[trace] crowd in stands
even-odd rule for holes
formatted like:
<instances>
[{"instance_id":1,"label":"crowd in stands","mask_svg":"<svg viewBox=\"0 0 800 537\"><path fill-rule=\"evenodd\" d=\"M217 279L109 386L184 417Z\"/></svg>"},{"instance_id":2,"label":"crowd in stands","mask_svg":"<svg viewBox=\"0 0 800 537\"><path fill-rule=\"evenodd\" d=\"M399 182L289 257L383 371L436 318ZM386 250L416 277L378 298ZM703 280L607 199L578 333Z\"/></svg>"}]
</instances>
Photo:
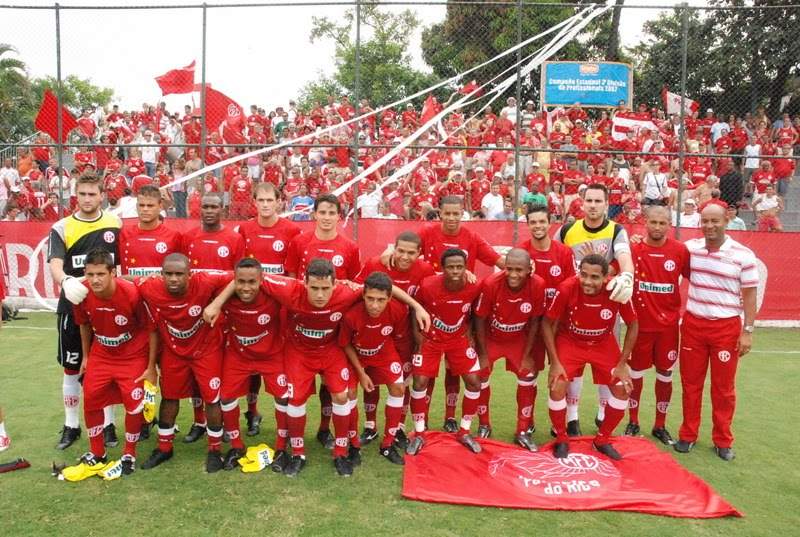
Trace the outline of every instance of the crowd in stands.
<instances>
[{"instance_id":1,"label":"crowd in stands","mask_svg":"<svg viewBox=\"0 0 800 537\"><path fill-rule=\"evenodd\" d=\"M339 195L347 212L355 205L361 218L436 219L439 199L445 195L463 196L468 219L512 220L520 217L527 203L547 203L556 222L582 217L580 195L587 184L604 183L610 191L609 217L625 224L642 222L642 204L667 204L684 227L699 226L697 207L715 197L727 203L733 215L739 210L755 210L758 230L779 230L785 195L795 171L800 139L800 116L768 118L763 108L743 116L719 114L710 109L686 117L682 126L679 117L643 104L632 110L623 105L608 111L575 106L548 112L537 111L533 100L520 107L511 97L500 111L488 108L477 118L466 120L469 114L453 113L442 122L448 136L439 149L406 148L373 173ZM422 110L411 104L372 115L357 124L343 125L344 120L373 111L366 99L357 104L332 96L308 109L299 109L294 102L269 112L255 105L238 121L226 120L201 143L201 118L198 110L186 105L183 115L145 104L137 111L85 109L70 140L78 144L63 159L69 165L59 171L54 145L47 135L41 133L30 150L20 149L15 162L7 158L0 170L0 203L6 220L57 220L60 201L68 209L74 206L74 178L90 171L103 177L108 207L122 216L135 216L135 194L145 183L160 186L170 211L177 217L198 217L202 193L217 192L223 194L229 219L246 219L254 214L251 195L254 183L269 180L281 189L286 210L294 220L309 219L307 210L317 195L338 189L420 127ZM185 182L175 182L190 173L243 152L328 129L300 145L262 153ZM617 140L611 135L614 116L653 121L658 130L630 130ZM427 151L415 168L392 183L385 180L398 169ZM435 128L415 142L422 146L439 144ZM684 128L686 156L681 167L674 153L678 153ZM517 113L521 114L521 135L516 139ZM731 226L745 228L742 218L735 217ZM524 147L515 160L514 144ZM518 166L519 188L514 189ZM138 147L115 147L132 143Z\"/></svg>"}]
</instances>

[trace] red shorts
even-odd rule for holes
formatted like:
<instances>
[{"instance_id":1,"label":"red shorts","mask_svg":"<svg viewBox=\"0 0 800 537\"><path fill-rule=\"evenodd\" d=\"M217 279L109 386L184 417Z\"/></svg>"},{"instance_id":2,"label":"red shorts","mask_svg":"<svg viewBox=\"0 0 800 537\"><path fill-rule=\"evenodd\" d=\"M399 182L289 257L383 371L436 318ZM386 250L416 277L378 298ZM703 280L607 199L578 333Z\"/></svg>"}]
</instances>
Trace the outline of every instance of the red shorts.
<instances>
[{"instance_id":1,"label":"red shorts","mask_svg":"<svg viewBox=\"0 0 800 537\"><path fill-rule=\"evenodd\" d=\"M556 346L559 359L565 370L566 376L569 381L582 376L585 365L590 364L592 368L593 383L599 385L610 385L613 381L612 371L620 360L620 349L615 339L611 336L596 344L588 345L584 343L579 343L567 337L556 338Z\"/></svg>"},{"instance_id":2,"label":"red shorts","mask_svg":"<svg viewBox=\"0 0 800 537\"><path fill-rule=\"evenodd\" d=\"M678 362L679 325L675 323L674 325L666 327L659 331L639 331L638 336L629 361L629 365L632 370L643 371L653 366L660 370L672 370Z\"/></svg>"},{"instance_id":3,"label":"red shorts","mask_svg":"<svg viewBox=\"0 0 800 537\"><path fill-rule=\"evenodd\" d=\"M144 396L143 381L133 382L146 370L148 361L146 357L117 358L111 359L106 357L90 354L83 381L84 405L84 410L100 410L109 405L122 403L127 413L134 413L141 410Z\"/></svg>"},{"instance_id":4,"label":"red shorts","mask_svg":"<svg viewBox=\"0 0 800 537\"><path fill-rule=\"evenodd\" d=\"M361 358L361 363L367 374L375 385L387 385L399 383L403 383L405 379L403 369L403 364L401 358L396 352L389 351L367 358ZM351 370L352 376L356 377L355 372ZM359 380L355 377L356 385Z\"/></svg>"},{"instance_id":5,"label":"red shorts","mask_svg":"<svg viewBox=\"0 0 800 537\"><path fill-rule=\"evenodd\" d=\"M314 376L319 374L330 393L334 394L347 391L351 376L351 372L347 358L340 347L333 345L311 352L305 349L299 349L288 342L285 346L285 371L289 381L289 396L295 404L303 404L315 390Z\"/></svg>"},{"instance_id":6,"label":"red shorts","mask_svg":"<svg viewBox=\"0 0 800 537\"><path fill-rule=\"evenodd\" d=\"M540 330L536 336L531 353L533 357L534 366L537 372L544 370L549 360L546 360L546 349L541 332Z\"/></svg>"},{"instance_id":7,"label":"red shorts","mask_svg":"<svg viewBox=\"0 0 800 537\"><path fill-rule=\"evenodd\" d=\"M433 378L437 377L442 355L444 355L446 366L451 375L458 376L481 371L477 352L470 346L466 336L453 341L442 343L425 340L422 345L419 355L414 357L413 365L413 374Z\"/></svg>"},{"instance_id":8,"label":"red shorts","mask_svg":"<svg viewBox=\"0 0 800 537\"><path fill-rule=\"evenodd\" d=\"M277 399L288 397L288 379L284 372L284 363L283 350L258 360L245 357L234 351L226 349L223 360L221 398L225 401L248 395L251 375L261 375L264 381L265 391Z\"/></svg>"},{"instance_id":9,"label":"red shorts","mask_svg":"<svg viewBox=\"0 0 800 537\"><path fill-rule=\"evenodd\" d=\"M160 367L161 373L161 390L163 398L173 400L184 398L194 397L198 392L205 403L216 403L220 397L222 369L222 349L208 352L199 358L191 359L178 356L166 347L162 348Z\"/></svg>"},{"instance_id":10,"label":"red shorts","mask_svg":"<svg viewBox=\"0 0 800 537\"><path fill-rule=\"evenodd\" d=\"M493 371L493 363L503 358L505 359L505 370L517 374L521 367L525 342L524 340L517 339L509 341L497 341L487 338L486 342L490 367L489 365L489 372Z\"/></svg>"},{"instance_id":11,"label":"red shorts","mask_svg":"<svg viewBox=\"0 0 800 537\"><path fill-rule=\"evenodd\" d=\"M403 369L404 376L406 379L411 377L412 369L413 348L414 344L413 338L410 333L407 337L395 340L395 347L400 358Z\"/></svg>"}]
</instances>

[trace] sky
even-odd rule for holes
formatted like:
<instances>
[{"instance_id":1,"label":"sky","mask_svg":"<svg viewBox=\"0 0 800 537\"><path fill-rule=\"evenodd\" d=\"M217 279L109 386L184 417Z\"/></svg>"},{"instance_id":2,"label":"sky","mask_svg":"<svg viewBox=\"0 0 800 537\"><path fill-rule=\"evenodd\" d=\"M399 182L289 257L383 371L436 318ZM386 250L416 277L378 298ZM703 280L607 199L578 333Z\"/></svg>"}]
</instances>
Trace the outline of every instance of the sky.
<instances>
[{"instance_id":1,"label":"sky","mask_svg":"<svg viewBox=\"0 0 800 537\"><path fill-rule=\"evenodd\" d=\"M270 109L296 98L301 88L320 73L333 73L334 43L324 41L311 44L309 40L313 17L325 16L338 21L347 7L341 5L319 6L246 7L208 8L207 13L207 45L206 80L246 108L254 104ZM162 98L154 77L197 60L196 83L201 81L200 64L202 45L202 13L201 9L115 10L104 9L82 10L63 9L61 13L61 61L62 77L73 74L115 91L115 101L123 110L140 108L143 102L154 103ZM56 75L55 10L0 8L0 42L14 45L32 76ZM624 9L621 21L622 46L633 46L642 39L642 24L660 13L659 9ZM444 19L445 6L441 5L412 6L425 27ZM154 3L143 0L116 0L112 3L93 0L60 0L61 6L134 6ZM421 59L419 31L412 38L412 62L415 69L430 70ZM190 95L164 97L169 110L178 111L191 102ZM678 4L672 0L628 0L628 4L640 6L660 6ZM52 2L29 0L8 5L43 7L54 6ZM166 5L198 5L200 0L165 0ZM241 0L210 0L217 4L232 4ZM704 5L701 1L691 0L689 5ZM399 12L403 7L388 7Z\"/></svg>"}]
</instances>

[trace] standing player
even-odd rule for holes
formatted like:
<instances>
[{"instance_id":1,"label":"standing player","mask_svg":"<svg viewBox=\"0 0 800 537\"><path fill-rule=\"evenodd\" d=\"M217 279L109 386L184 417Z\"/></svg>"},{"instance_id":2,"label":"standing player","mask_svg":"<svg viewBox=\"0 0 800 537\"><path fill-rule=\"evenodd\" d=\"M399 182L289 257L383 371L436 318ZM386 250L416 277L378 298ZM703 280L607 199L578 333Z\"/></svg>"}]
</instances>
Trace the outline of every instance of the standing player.
<instances>
[{"instance_id":1,"label":"standing player","mask_svg":"<svg viewBox=\"0 0 800 537\"><path fill-rule=\"evenodd\" d=\"M618 266L617 275L610 280L607 287L611 292L611 299L620 303L628 302L633 293L633 265L627 233L621 224L615 223L607 218L608 200L608 191L605 185L591 184L584 191L583 204L584 218L563 226L556 232L555 239L572 249L577 265L587 255L595 253L603 256L610 265L615 260ZM582 375L576 375L570 384L567 396L567 408L568 430L570 436L581 436L578 416L578 406L583 380ZM601 384L598 388L599 402L596 423L598 427L604 416L605 404L609 395L607 388Z\"/></svg>"},{"instance_id":2,"label":"standing player","mask_svg":"<svg viewBox=\"0 0 800 537\"><path fill-rule=\"evenodd\" d=\"M84 174L77 179L75 189L79 211L56 222L50 231L48 249L48 262L53 280L63 288L57 306L58 362L64 369L62 389L65 412L65 422L57 448L63 450L73 444L81 435L79 420L80 389L79 376L83 354L79 329L73 319L72 304L79 304L88 295L88 289L77 279L84 275L84 266L86 254L98 248L110 253L115 263L119 261L118 248L118 236L121 225L120 219L114 215L101 210L103 191L101 180L93 174ZM104 439L108 445L115 446L117 441L113 423L113 409L110 405L105 411Z\"/></svg>"},{"instance_id":3,"label":"standing player","mask_svg":"<svg viewBox=\"0 0 800 537\"><path fill-rule=\"evenodd\" d=\"M300 231L299 227L291 221L278 216L280 196L276 187L272 183L264 182L256 185L253 194L257 211L257 218L238 225L238 231L244 239L245 245L244 256L250 258L260 261L264 274L285 275L285 262L290 242ZM250 389L247 397L248 409L245 414L249 436L256 436L259 432L262 418L257 409L257 399L261 384L261 377L255 374L251 379Z\"/></svg>"},{"instance_id":4,"label":"standing player","mask_svg":"<svg viewBox=\"0 0 800 537\"><path fill-rule=\"evenodd\" d=\"M179 251L181 247L181 234L163 224L160 218L160 213L162 209L162 200L160 192L156 186L146 185L141 188L137 196L137 222L125 222L120 233L120 266L122 275L135 276L145 276L160 272L165 257L170 253Z\"/></svg>"},{"instance_id":5,"label":"standing player","mask_svg":"<svg viewBox=\"0 0 800 537\"><path fill-rule=\"evenodd\" d=\"M478 437L488 438L492 431L489 417L490 391L489 379L495 361L505 357L505 368L517 377L517 425L514 439L517 444L531 451L536 451L537 447L527 432L532 423L533 400L528 386L535 381L535 367L532 354L532 347L538 334L540 321L544 311L545 299L544 294L545 282L541 277L531 274L531 258L527 251L519 248L513 248L506 254L504 270L491 275L484 280L474 313L475 329L475 339L481 366L481 395L478 408L479 424Z\"/></svg>"},{"instance_id":6,"label":"standing player","mask_svg":"<svg viewBox=\"0 0 800 537\"><path fill-rule=\"evenodd\" d=\"M666 414L670 403L672 391L672 371L677 363L681 301L679 285L680 277L689 278L689 255L685 244L667 237L670 227L671 215L668 206L650 205L645 208L646 224L646 235L643 241L633 243L631 247L637 278L632 301L639 321L639 334L629 362L633 387L630 397L629 422L625 431L625 435L638 435L640 430L638 415L645 371L654 365L656 370L655 394L656 400L656 412L652 435L668 446L674 442L666 427Z\"/></svg>"},{"instance_id":7,"label":"standing player","mask_svg":"<svg viewBox=\"0 0 800 537\"><path fill-rule=\"evenodd\" d=\"M121 473L128 476L135 470L136 445L144 422L142 412L144 405L144 379L154 384L157 379L155 365L158 343L157 334L138 290L134 284L115 277L116 269L112 254L98 248L86 254L84 266L86 280L83 284L90 292L81 304L74 306L75 323L79 326L83 353L81 372L84 376L84 417L89 437L90 451L81 457L79 465L64 471L64 476L70 480L81 480L106 470L106 452L103 436L103 408L122 401L126 411L125 426L125 444L121 461Z\"/></svg>"},{"instance_id":8,"label":"standing player","mask_svg":"<svg viewBox=\"0 0 800 537\"><path fill-rule=\"evenodd\" d=\"M593 442L595 449L615 460L622 458L611 443L610 438L628 406L627 398L632 386L628 361L638 333L636 314L630 302L622 304L611 299L611 292L604 288L608 274L608 263L602 255L590 254L581 259L578 276L564 281L559 287L555 298L542 323L543 336L551 362L548 381L550 390L548 405L551 419L556 435L553 451L556 458L564 458L569 454L568 433L566 425L567 383L582 373L586 364L591 364L594 383L608 386L610 393L606 415ZM628 325L621 353L613 332L618 312Z\"/></svg>"},{"instance_id":9,"label":"standing player","mask_svg":"<svg viewBox=\"0 0 800 537\"><path fill-rule=\"evenodd\" d=\"M481 451L481 446L470 434L472 420L477 411L481 383L479 374L480 366L478 355L470 344L470 314L473 303L480 292L480 284L468 282L466 275L467 256L463 251L454 248L446 250L439 261L444 273L425 279L416 295L420 303L431 315L432 327L427 332L414 324L415 340L422 342L418 352L413 359L413 386L411 392L411 408L416 434L408 443L407 454L416 455L424 444L423 433L426 428L429 406L427 390L429 380L437 376L443 354L451 373L464 378L465 388L462 404L462 419L457 433L459 441L475 454Z\"/></svg>"},{"instance_id":10,"label":"standing player","mask_svg":"<svg viewBox=\"0 0 800 537\"><path fill-rule=\"evenodd\" d=\"M759 276L754 253L726 235L725 231L728 221L725 208L718 204L709 203L701 211L701 226L704 237L687 241L690 257L691 271L686 309L681 326L681 380L683 391L683 420L674 449L682 454L691 451L697 439L699 430L703 389L707 372L711 368L712 436L716 454L725 461L734 459L732 425L736 401L735 378L739 357L750 352L756 312L756 298Z\"/></svg>"}]
</instances>

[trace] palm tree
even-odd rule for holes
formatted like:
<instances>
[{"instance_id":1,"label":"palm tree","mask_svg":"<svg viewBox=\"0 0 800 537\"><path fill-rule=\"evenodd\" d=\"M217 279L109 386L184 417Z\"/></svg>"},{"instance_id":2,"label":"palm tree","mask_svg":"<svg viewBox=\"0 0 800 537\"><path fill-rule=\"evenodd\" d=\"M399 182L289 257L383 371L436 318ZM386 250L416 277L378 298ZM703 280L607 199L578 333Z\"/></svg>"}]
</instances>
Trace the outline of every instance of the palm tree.
<instances>
[{"instance_id":1,"label":"palm tree","mask_svg":"<svg viewBox=\"0 0 800 537\"><path fill-rule=\"evenodd\" d=\"M27 76L25 63L21 60L9 56L18 52L11 44L0 43L0 141L9 141L31 133L33 128L32 123L32 118L26 118L22 111L30 109L31 99L30 84Z\"/></svg>"}]
</instances>

